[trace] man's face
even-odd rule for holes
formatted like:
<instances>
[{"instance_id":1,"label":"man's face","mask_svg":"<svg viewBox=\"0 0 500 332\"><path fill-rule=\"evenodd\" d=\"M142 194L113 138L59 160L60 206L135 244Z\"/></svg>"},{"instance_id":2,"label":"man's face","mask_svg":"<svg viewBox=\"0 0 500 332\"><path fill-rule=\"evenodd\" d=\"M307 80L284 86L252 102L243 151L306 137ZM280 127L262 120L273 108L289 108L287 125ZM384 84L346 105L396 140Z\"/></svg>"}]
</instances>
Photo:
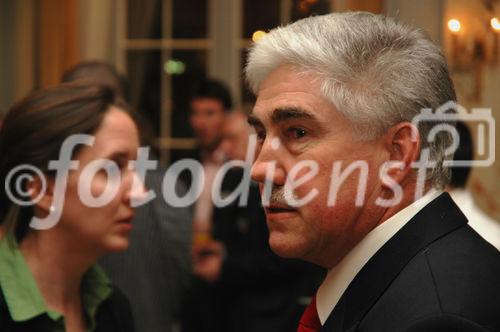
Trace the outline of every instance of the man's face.
<instances>
[{"instance_id":1,"label":"man's face","mask_svg":"<svg viewBox=\"0 0 500 332\"><path fill-rule=\"evenodd\" d=\"M219 100L208 98L197 98L191 101L191 105L190 124L193 129L199 144L202 149L214 149L219 144L221 137L221 130L224 122L225 114L223 105Z\"/></svg>"},{"instance_id":2,"label":"man's face","mask_svg":"<svg viewBox=\"0 0 500 332\"><path fill-rule=\"evenodd\" d=\"M234 160L245 160L247 149L250 129L245 115L237 113L228 115L222 129L222 140L220 146L229 159Z\"/></svg>"},{"instance_id":3,"label":"man's face","mask_svg":"<svg viewBox=\"0 0 500 332\"><path fill-rule=\"evenodd\" d=\"M366 201L372 201L379 191L378 166L385 155L379 141L362 141L357 139L352 126L321 93L319 82L312 76L298 73L288 66L279 66L261 83L256 104L249 120L254 127L259 139L258 155L252 169L252 178L260 183L262 193L266 172L274 161L277 168L272 177L273 187L270 204L266 209L267 222L270 233L270 245L275 252L284 257L301 258L327 267L335 265L338 261L359 239L359 234L366 234L376 223L367 206L355 207L359 170L348 177L339 189L335 205L327 206L333 165L335 161L342 161L341 167L342 171L352 162L358 160L367 161L369 173L366 189ZM317 164L319 168L317 175L294 190L294 196L298 199L305 197L312 190L317 189L318 193L313 200L304 206L291 208L281 196L286 179L294 165L303 160L311 160ZM309 169L303 168L294 179L297 180L305 175Z\"/></svg>"}]
</instances>

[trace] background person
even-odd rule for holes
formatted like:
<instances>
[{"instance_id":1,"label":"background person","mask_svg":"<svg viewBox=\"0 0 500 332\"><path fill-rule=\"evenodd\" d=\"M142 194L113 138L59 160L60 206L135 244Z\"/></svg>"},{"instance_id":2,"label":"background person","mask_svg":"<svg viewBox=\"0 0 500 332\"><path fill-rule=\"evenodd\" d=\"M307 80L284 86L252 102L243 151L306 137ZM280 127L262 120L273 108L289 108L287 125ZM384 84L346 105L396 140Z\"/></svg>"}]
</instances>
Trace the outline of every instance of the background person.
<instances>
[{"instance_id":1,"label":"background person","mask_svg":"<svg viewBox=\"0 0 500 332\"><path fill-rule=\"evenodd\" d=\"M189 121L198 145L197 150L180 157L199 161L203 167L204 184L200 195L192 207L193 215L193 245L192 249L193 263L196 263L197 247L207 245L213 241L214 206L212 199L211 190L214 179L225 158L223 153L220 149L221 132L226 116L232 106L232 100L229 90L224 83L215 80L207 79L198 83L193 90L190 100L190 112ZM183 332L222 331L224 319L221 315L223 306L222 297L218 290L211 283L193 274L190 284L190 288L182 307L182 316L181 323ZM184 172L180 175L190 189L201 175ZM225 178L223 184L224 190L230 190L234 188L237 179L231 178ZM203 267L213 272L217 270L217 261L212 260Z\"/></svg>"},{"instance_id":2,"label":"background person","mask_svg":"<svg viewBox=\"0 0 500 332\"><path fill-rule=\"evenodd\" d=\"M7 232L0 241L0 331L53 331L57 330L78 331L133 331L133 320L129 305L122 293L112 286L105 275L95 264L98 258L109 252L121 251L128 248L133 210L130 205L131 199L142 197L143 189L132 189L132 184L136 176L135 172L128 169L128 162L135 159L139 143L137 128L126 104L118 99L111 89L103 87L66 84L52 88L35 92L13 106L5 117L5 126L0 132L0 178L5 184L7 174L16 166L29 164L43 171L48 184L46 191L42 191L41 179L36 176L22 182L23 193L30 190L31 200L40 194L41 199L32 206L19 206L4 190L0 191L0 220ZM55 181L60 181L48 167L49 161L58 160L62 144L69 137L76 134L87 134L96 137L93 146L79 145L73 149L71 158L79 162L78 168L69 172L60 221L53 227L46 230L37 230L29 227L32 216L43 218L56 210L54 189ZM121 180L116 194L108 204L100 207L89 207L82 202L78 189L80 180L90 184L91 193L95 198L103 193L108 182L106 174L102 170L90 178L81 178L83 170L96 159L109 159L119 167ZM11 192L15 192L14 185L19 176L18 172L9 184Z\"/></svg>"},{"instance_id":3,"label":"background person","mask_svg":"<svg viewBox=\"0 0 500 332\"><path fill-rule=\"evenodd\" d=\"M246 157L249 139L252 130L247 121L247 114L241 111L234 111L227 114L221 132L222 137L221 138L220 148L224 153L227 160L236 160L245 161Z\"/></svg>"},{"instance_id":4,"label":"background person","mask_svg":"<svg viewBox=\"0 0 500 332\"><path fill-rule=\"evenodd\" d=\"M193 208L193 219L194 241L203 241L211 231L213 207L211 193L212 184L218 170L224 161L224 155L220 148L221 132L227 112L229 112L232 106L232 99L228 88L223 83L216 80L208 79L199 83L193 91L190 103L190 112L189 121L194 133L199 148L190 155L186 156L194 159L200 161L203 167L204 177L204 184L200 195L196 201ZM192 178L188 177L184 177L189 188L193 183Z\"/></svg>"},{"instance_id":5,"label":"background person","mask_svg":"<svg viewBox=\"0 0 500 332\"><path fill-rule=\"evenodd\" d=\"M130 247L125 251L104 256L99 262L110 278L126 295L130 301L137 331L167 332L172 330L179 319L181 302L187 290L191 269L190 260L191 244L191 212L189 208L175 207L167 203L162 194L162 185L167 170L161 168L147 171L145 181L146 187L155 193L156 197L147 203L138 207L133 221L134 227L130 235ZM79 63L63 75L63 81L81 81L94 85L104 81L119 93L126 95L128 85L126 77L120 74L108 63L97 61ZM166 178L164 183L169 184L176 183L178 195L183 196L186 190L184 182ZM144 143L152 143L145 138L152 136L147 127L141 126L140 131Z\"/></svg>"},{"instance_id":6,"label":"background person","mask_svg":"<svg viewBox=\"0 0 500 332\"><path fill-rule=\"evenodd\" d=\"M472 167L451 167L451 179L449 184L447 190L452 198L466 216L469 221L469 225L485 239L500 251L500 223L491 218L478 207L470 191L466 188L470 173ZM456 127L460 139L458 147L454 154L453 160L464 160L473 161L474 157L472 136L470 130L465 123L458 121Z\"/></svg>"},{"instance_id":7,"label":"background person","mask_svg":"<svg viewBox=\"0 0 500 332\"><path fill-rule=\"evenodd\" d=\"M390 18L362 12L349 12L310 17L271 31L252 47L246 69L247 80L258 97L250 119L259 137L259 153L252 169L252 177L263 186L270 167L276 167L272 177L272 194L266 213L271 248L281 256L307 260L330 270L299 324L298 331L500 331L500 321L497 300L500 296L500 254L469 226L465 217L447 193L440 193L449 180L449 170L442 166L452 137L445 131L438 132L433 141L427 139L434 125L446 123L441 119L422 123L416 128L411 122L422 108L434 109L457 99L445 60L437 46L421 31L398 23ZM305 175L311 174L306 167L290 180L307 180L292 191L296 201L316 190L308 204L295 205L285 198L286 180L299 162L311 160L318 166L318 172L308 180ZM417 170L412 167L423 149L429 149L431 160L437 163L426 173L423 196L418 198ZM348 166L361 165L341 182L336 164L344 171ZM361 196L358 182L364 178L359 174L366 174ZM335 198L331 193L332 183L339 185Z\"/></svg>"},{"instance_id":8,"label":"background person","mask_svg":"<svg viewBox=\"0 0 500 332\"><path fill-rule=\"evenodd\" d=\"M220 311L214 311L212 315L220 317L221 323L217 331L263 332L268 331L278 332L293 331L303 309L300 301L302 297L311 296L323 275L321 269L299 261L282 259L272 252L269 245L264 211L261 204L257 183L251 182L249 190L249 198L244 206L239 206L238 199L225 208L215 208L213 218L212 241L193 247L193 273L210 284L220 302ZM229 160L245 161L250 131L246 114L239 112L232 112L227 114L222 130L221 149ZM243 167L234 167L229 172L227 177L241 180L243 175ZM206 327L197 326L193 331L207 330Z\"/></svg>"}]
</instances>

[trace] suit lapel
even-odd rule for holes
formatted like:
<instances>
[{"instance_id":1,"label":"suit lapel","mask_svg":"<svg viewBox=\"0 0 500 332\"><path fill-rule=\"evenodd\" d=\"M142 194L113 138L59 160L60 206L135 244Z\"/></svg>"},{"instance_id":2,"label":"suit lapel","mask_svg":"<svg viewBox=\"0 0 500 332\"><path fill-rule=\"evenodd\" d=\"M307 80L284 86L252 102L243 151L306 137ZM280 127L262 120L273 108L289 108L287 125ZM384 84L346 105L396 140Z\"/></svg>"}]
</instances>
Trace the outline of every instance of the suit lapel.
<instances>
[{"instance_id":1,"label":"suit lapel","mask_svg":"<svg viewBox=\"0 0 500 332\"><path fill-rule=\"evenodd\" d=\"M456 229L466 224L467 220L448 194L444 192L420 211L375 254L360 271L352 281L323 327L322 331L355 331L360 322L366 314L410 260L419 252L433 242Z\"/></svg>"}]
</instances>

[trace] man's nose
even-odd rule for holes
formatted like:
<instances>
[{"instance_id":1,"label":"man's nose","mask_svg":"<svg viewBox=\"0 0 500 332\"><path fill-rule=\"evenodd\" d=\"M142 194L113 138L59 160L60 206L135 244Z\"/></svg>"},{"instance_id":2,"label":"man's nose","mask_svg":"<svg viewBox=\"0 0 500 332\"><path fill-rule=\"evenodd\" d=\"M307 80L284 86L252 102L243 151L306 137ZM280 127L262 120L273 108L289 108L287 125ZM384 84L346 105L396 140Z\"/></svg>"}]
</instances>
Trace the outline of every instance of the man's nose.
<instances>
[{"instance_id":1,"label":"man's nose","mask_svg":"<svg viewBox=\"0 0 500 332\"><path fill-rule=\"evenodd\" d=\"M273 150L269 147L264 144L252 166L251 172L251 176L254 181L261 183L265 183L266 179L276 185L284 185L286 178L286 173L279 160L277 152Z\"/></svg>"},{"instance_id":2,"label":"man's nose","mask_svg":"<svg viewBox=\"0 0 500 332\"><path fill-rule=\"evenodd\" d=\"M231 145L226 138L223 138L220 143L220 148L223 152L227 154L230 150L230 145Z\"/></svg>"}]
</instances>

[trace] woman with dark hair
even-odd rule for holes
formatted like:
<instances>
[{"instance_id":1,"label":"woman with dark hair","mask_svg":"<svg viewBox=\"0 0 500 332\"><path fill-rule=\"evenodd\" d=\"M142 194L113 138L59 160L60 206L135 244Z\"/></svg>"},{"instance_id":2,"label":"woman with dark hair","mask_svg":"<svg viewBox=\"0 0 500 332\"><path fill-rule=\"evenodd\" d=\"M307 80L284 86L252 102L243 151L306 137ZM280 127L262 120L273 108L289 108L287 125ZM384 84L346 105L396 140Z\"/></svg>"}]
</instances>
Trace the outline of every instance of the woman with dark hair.
<instances>
[{"instance_id":1,"label":"woman with dark hair","mask_svg":"<svg viewBox=\"0 0 500 332\"><path fill-rule=\"evenodd\" d=\"M0 132L0 178L5 185L0 190L0 224L4 235L0 235L0 331L133 331L133 323L128 303L118 290L113 288L104 274L95 264L99 257L109 252L126 250L133 212L130 199L142 197L143 187L128 162L135 159L139 145L138 131L134 120L125 103L117 99L112 89L104 87L64 84L57 87L35 92L12 107L4 119L4 125ZM71 159L78 162L76 169L71 169L67 176L63 204L59 207L56 201L56 182L61 181L60 175L49 167L50 161L58 160L61 148L67 139L78 134L90 135L95 139L91 145L81 144L73 148ZM103 204L88 206L81 197L79 185L85 184L93 198L104 194L111 182L115 194ZM107 171L100 169L93 173L85 172L86 167L102 160L112 161L119 171L119 181L115 183ZM33 218L43 219L58 209L60 217L55 226L42 230L30 227ZM28 175L11 172L20 165L28 165L42 171Z\"/></svg>"}]
</instances>

